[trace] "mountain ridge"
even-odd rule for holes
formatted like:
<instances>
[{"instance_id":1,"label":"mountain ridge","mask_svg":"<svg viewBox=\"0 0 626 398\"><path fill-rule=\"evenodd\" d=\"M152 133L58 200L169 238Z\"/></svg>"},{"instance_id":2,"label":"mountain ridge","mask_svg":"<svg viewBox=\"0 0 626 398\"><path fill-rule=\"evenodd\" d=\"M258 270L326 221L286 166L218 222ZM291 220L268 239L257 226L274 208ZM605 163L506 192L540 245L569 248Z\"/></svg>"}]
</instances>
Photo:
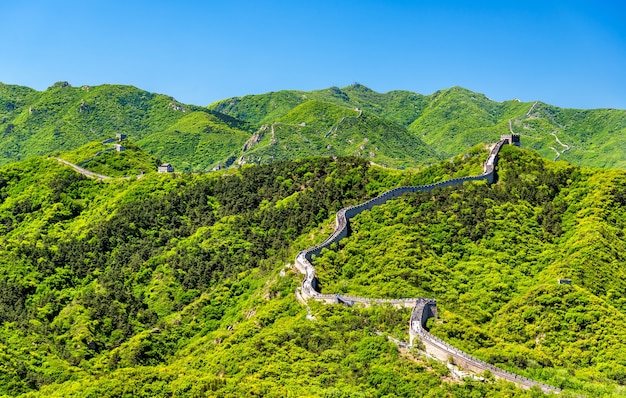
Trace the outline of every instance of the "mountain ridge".
<instances>
[{"instance_id":1,"label":"mountain ridge","mask_svg":"<svg viewBox=\"0 0 626 398\"><path fill-rule=\"evenodd\" d=\"M238 145L251 128L245 123L229 116L214 112L202 107L182 104L169 96L147 92L131 86L111 85L73 87L66 82L58 82L42 92L29 91L31 101L22 100L13 110L6 104L19 102L11 97L5 99L5 113L0 108L0 126L4 131L4 139L0 146L0 153L4 153L4 163L11 159L19 159L37 155L46 155L57 150L72 150L88 142L105 139L118 133L126 134L146 150L159 155L164 151L151 139L152 135L165 133L186 117L196 114L207 114L205 123L189 126L190 134L209 128L218 130L226 139L234 133L239 135ZM199 151L196 144L185 151L184 157L177 157L176 153L164 152L167 157L180 163L186 158L191 158L195 168L203 164L207 167L220 160L224 154L219 151L217 157L206 151ZM193 160L199 152L201 159Z\"/></svg>"},{"instance_id":2,"label":"mountain ridge","mask_svg":"<svg viewBox=\"0 0 626 398\"><path fill-rule=\"evenodd\" d=\"M0 145L0 164L37 155L46 155L58 150L70 150L117 132L125 133L145 151L186 171L207 171L238 163L253 163L315 155L357 155L391 167L419 167L454 155L479 143L495 141L502 134L512 131L522 135L526 145L536 150L545 158L566 160L578 165L626 168L626 161L622 156L626 141L626 111L611 109L580 110L560 108L540 102L492 101L484 95L457 86L424 95L401 90L378 93L358 83L341 88L334 87L306 92L291 90L224 99L204 107L182 104L170 96L146 92L131 86L115 85L73 87L66 82L58 82L42 92L19 86L0 84L0 132L4 133ZM308 101L315 101L348 109L358 109L370 123L359 126L359 141L371 135L380 136L384 130L392 132L388 148L366 150L344 143L323 142L308 136L312 129L288 129L284 123L280 129L282 145L259 144L252 154L247 143L266 126L274 126ZM330 114L301 115L303 120L330 118L336 108L326 107ZM394 150L408 143L408 151ZM416 152L413 147L425 147ZM328 150L327 145L339 150ZM302 154L297 148L306 148Z\"/></svg>"},{"instance_id":3,"label":"mountain ridge","mask_svg":"<svg viewBox=\"0 0 626 398\"><path fill-rule=\"evenodd\" d=\"M560 108L537 101L531 102L522 102L516 99L500 102L493 101L484 95L457 86L424 95L398 90L382 94L371 91L358 83L344 88L332 87L328 89L308 92L289 91L291 101L301 103L309 99L315 99L361 109L365 112L374 113L405 127L418 136L436 153L443 158L452 156L457 153L459 148L467 148L479 142L496 141L500 135L512 131L523 136L525 145L537 150L546 158L567 160L579 165L625 168L626 164L621 158L622 149L626 144L624 134L619 134L626 132L626 111L614 109L583 110ZM294 105L278 104L273 113L254 113L256 102L266 103L271 100L263 94L232 98L215 102L208 107L254 121L261 120L267 115L272 118ZM272 93L271 98L278 97L277 93Z\"/></svg>"}]
</instances>

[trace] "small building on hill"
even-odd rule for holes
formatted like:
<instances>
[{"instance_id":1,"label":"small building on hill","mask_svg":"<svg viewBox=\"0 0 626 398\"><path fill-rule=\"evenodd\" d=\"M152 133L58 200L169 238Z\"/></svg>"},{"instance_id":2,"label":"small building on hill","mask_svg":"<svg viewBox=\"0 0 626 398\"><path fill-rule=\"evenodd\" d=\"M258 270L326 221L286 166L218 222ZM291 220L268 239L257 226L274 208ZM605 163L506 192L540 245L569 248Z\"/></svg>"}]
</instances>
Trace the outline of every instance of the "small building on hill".
<instances>
[{"instance_id":1,"label":"small building on hill","mask_svg":"<svg viewBox=\"0 0 626 398\"><path fill-rule=\"evenodd\" d=\"M116 152L120 152L125 151L125 147L123 145L119 144L114 144L114 148Z\"/></svg>"},{"instance_id":2,"label":"small building on hill","mask_svg":"<svg viewBox=\"0 0 626 398\"><path fill-rule=\"evenodd\" d=\"M116 136L117 141L121 141L126 139L127 137L127 135L122 133L117 133Z\"/></svg>"},{"instance_id":3,"label":"small building on hill","mask_svg":"<svg viewBox=\"0 0 626 398\"><path fill-rule=\"evenodd\" d=\"M172 165L168 163L164 163L159 166L158 167L158 172L161 173L170 173L174 172L174 169Z\"/></svg>"}]
</instances>

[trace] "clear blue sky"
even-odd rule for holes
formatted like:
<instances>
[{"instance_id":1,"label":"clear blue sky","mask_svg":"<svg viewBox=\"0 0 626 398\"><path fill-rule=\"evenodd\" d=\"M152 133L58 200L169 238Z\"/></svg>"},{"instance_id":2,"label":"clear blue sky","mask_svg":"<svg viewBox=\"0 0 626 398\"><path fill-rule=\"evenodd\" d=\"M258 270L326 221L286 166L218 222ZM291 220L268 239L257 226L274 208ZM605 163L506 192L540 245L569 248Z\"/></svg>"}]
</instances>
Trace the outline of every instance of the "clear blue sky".
<instances>
[{"instance_id":1,"label":"clear blue sky","mask_svg":"<svg viewBox=\"0 0 626 398\"><path fill-rule=\"evenodd\" d=\"M168 94L183 102L204 105L223 98L288 89L309 90L360 83L380 92L402 89L424 94L457 85L482 93L497 101L519 98L524 101L540 100L560 107L626 109L626 1L438 1L296 1L160 1L108 0L32 1L1 1L0 6L0 81L42 90L58 81L69 81L72 85L129 84L149 91Z\"/></svg>"}]
</instances>

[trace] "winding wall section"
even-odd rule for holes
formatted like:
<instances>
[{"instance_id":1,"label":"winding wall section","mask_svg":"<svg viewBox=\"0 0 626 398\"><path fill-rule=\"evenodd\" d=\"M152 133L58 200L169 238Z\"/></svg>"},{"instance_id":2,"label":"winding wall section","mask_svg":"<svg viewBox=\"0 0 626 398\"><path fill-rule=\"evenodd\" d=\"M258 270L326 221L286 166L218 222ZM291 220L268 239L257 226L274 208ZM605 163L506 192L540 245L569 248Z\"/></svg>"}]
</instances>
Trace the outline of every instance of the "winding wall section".
<instances>
[{"instance_id":1,"label":"winding wall section","mask_svg":"<svg viewBox=\"0 0 626 398\"><path fill-rule=\"evenodd\" d=\"M336 226L334 231L323 243L300 252L296 257L295 264L299 271L305 276L299 291L300 296L305 300L311 299L329 304L338 303L349 305L360 303L365 305L380 304L389 304L395 307L413 307L409 325L409 331L412 345L415 338L420 339L426 352L430 355L444 361L451 359L458 365L466 369L480 373L488 370L496 377L516 383L520 387L528 389L536 385L546 392L560 392L558 388L535 381L504 370L473 357L438 338L428 332L425 327L428 319L437 316L436 300L421 298L387 299L355 297L336 294L321 294L317 289L317 281L315 275L315 270L311 263L313 256L318 256L322 250L348 236L348 227L350 219L363 211L385 203L389 200L410 192L426 191L456 185L461 185L465 182L471 181L486 180L489 184L493 183L498 154L503 145L511 142L505 138L493 145L484 167L483 173L479 175L452 179L428 185L399 187L388 191L364 203L342 209L336 214Z\"/></svg>"},{"instance_id":2,"label":"winding wall section","mask_svg":"<svg viewBox=\"0 0 626 398\"><path fill-rule=\"evenodd\" d=\"M111 179L111 177L92 172L81 167L77 165L63 159L57 157L56 160L62 163L71 167L79 173L84 175L89 178L93 178L97 179L101 181L109 179Z\"/></svg>"}]
</instances>

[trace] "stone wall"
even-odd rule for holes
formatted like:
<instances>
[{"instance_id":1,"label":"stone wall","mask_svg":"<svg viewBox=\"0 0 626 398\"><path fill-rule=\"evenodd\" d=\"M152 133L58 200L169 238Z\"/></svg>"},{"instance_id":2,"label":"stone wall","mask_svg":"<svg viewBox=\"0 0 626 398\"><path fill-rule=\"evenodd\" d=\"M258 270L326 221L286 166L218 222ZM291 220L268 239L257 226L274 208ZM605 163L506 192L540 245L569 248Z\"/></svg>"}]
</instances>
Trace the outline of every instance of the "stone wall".
<instances>
[{"instance_id":1,"label":"stone wall","mask_svg":"<svg viewBox=\"0 0 626 398\"><path fill-rule=\"evenodd\" d=\"M496 378L503 379L514 383L523 388L528 389L536 386L545 392L558 392L561 390L552 386L538 382L502 369L476 358L447 343L431 334L425 329L426 323L429 318L436 317L436 304L433 300L423 299L418 301L411 315L410 322L410 339L412 345L414 338L419 338L428 354L442 361L451 361L459 367L472 371L479 374L489 371Z\"/></svg>"},{"instance_id":2,"label":"stone wall","mask_svg":"<svg viewBox=\"0 0 626 398\"><path fill-rule=\"evenodd\" d=\"M351 306L357 303L368 307L374 304L388 304L398 308L413 308L409 323L410 345L416 337L420 340L428 354L443 361L451 360L460 367L479 373L490 371L495 377L510 381L523 388L529 388L537 386L546 392L560 392L555 387L540 383L493 366L470 355L434 336L425 329L427 320L437 316L436 300L421 298L387 299L364 298L334 294L321 294L316 285L315 270L311 263L313 256L318 256L322 250L348 236L349 220L363 211L385 203L387 201L409 192L430 191L436 188L442 188L461 184L471 181L485 180L490 184L494 182L498 153L503 145L509 143L509 139L504 139L494 144L485 163L482 175L472 176L452 179L428 185L400 187L388 191L364 203L342 209L336 214L336 224L334 232L321 244L302 251L296 256L295 265L305 277L299 290L299 295L305 299L312 299L328 304L342 304Z\"/></svg>"},{"instance_id":3,"label":"stone wall","mask_svg":"<svg viewBox=\"0 0 626 398\"><path fill-rule=\"evenodd\" d=\"M336 224L334 232L323 242L318 245L300 252L296 258L296 265L301 273L305 274L305 278L303 282L302 293L304 298L310 298L319 297L320 300L327 301L331 299L327 297L322 298L315 286L315 271L311 264L313 256L318 256L324 248L329 248L333 243L337 243L348 235L348 230L349 220L360 213L365 210L370 210L374 207L385 203L389 200L410 192L429 191L439 188L443 188L456 185L461 185L466 182L473 181L485 180L489 183L493 183L494 179L497 156L501 148L507 141L501 140L493 146L485 163L483 173L479 175L457 178L431 184L419 186L408 186L395 188L384 193L364 203L342 209L336 214Z\"/></svg>"}]
</instances>

